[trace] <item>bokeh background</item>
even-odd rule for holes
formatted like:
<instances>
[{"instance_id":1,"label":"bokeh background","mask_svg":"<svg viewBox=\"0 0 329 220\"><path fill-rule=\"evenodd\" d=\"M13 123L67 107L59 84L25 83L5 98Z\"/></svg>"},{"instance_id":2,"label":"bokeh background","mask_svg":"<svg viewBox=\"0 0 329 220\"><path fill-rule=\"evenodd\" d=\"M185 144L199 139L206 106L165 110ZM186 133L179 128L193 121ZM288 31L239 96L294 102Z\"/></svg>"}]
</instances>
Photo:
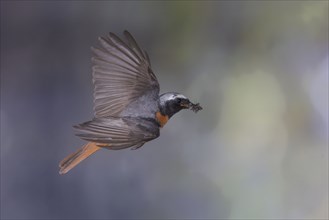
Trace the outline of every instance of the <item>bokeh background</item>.
<instances>
[{"instance_id":1,"label":"bokeh background","mask_svg":"<svg viewBox=\"0 0 329 220\"><path fill-rule=\"evenodd\" d=\"M181 218L250 219L328 219L328 1L221 1L215 2L191 1L176 2L62 1L1 1L1 219L126 219L130 218L173 219ZM89 120L93 117L90 51L90 46L96 45L98 36L105 35L110 31L120 35L127 28L150 55L153 69L161 83L161 92L177 91L202 104L204 110L196 114L190 111L179 112L162 130L160 138L148 143L138 150L103 151L94 155L64 176L58 175L58 161L85 143L73 135L72 125Z\"/></svg>"}]
</instances>

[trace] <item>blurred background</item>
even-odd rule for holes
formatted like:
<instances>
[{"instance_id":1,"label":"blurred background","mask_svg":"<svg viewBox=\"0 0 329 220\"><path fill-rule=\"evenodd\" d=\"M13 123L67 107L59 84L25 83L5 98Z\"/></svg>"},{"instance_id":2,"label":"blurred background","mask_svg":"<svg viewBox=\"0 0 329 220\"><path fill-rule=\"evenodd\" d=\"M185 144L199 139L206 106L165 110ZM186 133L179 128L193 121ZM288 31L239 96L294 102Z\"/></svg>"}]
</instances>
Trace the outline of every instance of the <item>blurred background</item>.
<instances>
[{"instance_id":1,"label":"blurred background","mask_svg":"<svg viewBox=\"0 0 329 220\"><path fill-rule=\"evenodd\" d=\"M328 219L328 1L256 1L180 2L58 1L1 1L1 219L119 219L138 218L167 219L188 218L201 219L209 218L220 219ZM160 138L146 144L139 150L103 151L94 155L62 177L58 173L58 162L86 142L74 136L72 126L93 118L90 47L97 44L97 38L111 31L121 36L124 29L129 30L150 56L153 69L161 83L161 92L174 91L181 92L195 102L200 102L204 109L195 115L192 111L181 111L162 129Z\"/></svg>"}]
</instances>

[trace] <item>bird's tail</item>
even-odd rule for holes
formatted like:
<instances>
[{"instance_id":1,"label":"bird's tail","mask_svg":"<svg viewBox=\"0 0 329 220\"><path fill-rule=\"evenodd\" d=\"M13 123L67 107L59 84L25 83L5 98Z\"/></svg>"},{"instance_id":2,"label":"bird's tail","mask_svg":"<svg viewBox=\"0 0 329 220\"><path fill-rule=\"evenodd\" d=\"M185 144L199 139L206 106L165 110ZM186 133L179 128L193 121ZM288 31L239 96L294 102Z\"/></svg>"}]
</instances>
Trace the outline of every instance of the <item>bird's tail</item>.
<instances>
[{"instance_id":1,"label":"bird's tail","mask_svg":"<svg viewBox=\"0 0 329 220\"><path fill-rule=\"evenodd\" d=\"M64 174L66 173L77 165L82 161L100 149L94 142L90 142L88 143L82 147L77 151L69 155L65 158L59 163L60 170L59 172L60 174Z\"/></svg>"}]
</instances>

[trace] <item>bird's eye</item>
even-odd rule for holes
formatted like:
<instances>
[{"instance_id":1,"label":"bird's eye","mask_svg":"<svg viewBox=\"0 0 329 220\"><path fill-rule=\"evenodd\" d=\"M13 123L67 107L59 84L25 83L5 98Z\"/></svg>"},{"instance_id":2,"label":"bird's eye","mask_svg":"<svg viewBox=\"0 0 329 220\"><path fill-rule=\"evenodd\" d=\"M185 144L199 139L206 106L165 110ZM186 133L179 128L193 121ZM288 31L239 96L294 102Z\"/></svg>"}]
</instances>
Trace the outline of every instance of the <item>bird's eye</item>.
<instances>
[{"instance_id":1,"label":"bird's eye","mask_svg":"<svg viewBox=\"0 0 329 220\"><path fill-rule=\"evenodd\" d=\"M179 105L182 101L182 99L181 98L177 98L176 101Z\"/></svg>"}]
</instances>

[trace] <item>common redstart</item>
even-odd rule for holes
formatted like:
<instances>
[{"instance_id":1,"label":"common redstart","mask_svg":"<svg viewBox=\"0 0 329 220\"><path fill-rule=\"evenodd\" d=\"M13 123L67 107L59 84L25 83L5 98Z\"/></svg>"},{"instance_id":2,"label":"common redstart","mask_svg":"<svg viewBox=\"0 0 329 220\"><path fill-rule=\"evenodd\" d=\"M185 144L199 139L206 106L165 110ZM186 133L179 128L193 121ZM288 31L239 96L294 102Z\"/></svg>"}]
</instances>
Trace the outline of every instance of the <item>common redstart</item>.
<instances>
[{"instance_id":1,"label":"common redstart","mask_svg":"<svg viewBox=\"0 0 329 220\"><path fill-rule=\"evenodd\" d=\"M160 128L164 126L171 117L182 109L190 109L196 112L203 108L198 104L194 104L185 96L176 92L170 92L159 95L159 84L157 79L151 68L151 65L149 57L145 50L141 49L133 37L128 31L123 31L127 42L125 42L113 33L109 33L109 36L99 38L100 48L92 48L93 55L92 60L93 65L92 70L94 89L94 118L90 121L74 126L77 132L77 136L89 142L76 152L68 156L61 161L59 165L60 169L59 174L65 174L82 161L97 151L103 148L113 150L118 150L127 148L138 149L147 142L159 137L160 133Z\"/></svg>"}]
</instances>

